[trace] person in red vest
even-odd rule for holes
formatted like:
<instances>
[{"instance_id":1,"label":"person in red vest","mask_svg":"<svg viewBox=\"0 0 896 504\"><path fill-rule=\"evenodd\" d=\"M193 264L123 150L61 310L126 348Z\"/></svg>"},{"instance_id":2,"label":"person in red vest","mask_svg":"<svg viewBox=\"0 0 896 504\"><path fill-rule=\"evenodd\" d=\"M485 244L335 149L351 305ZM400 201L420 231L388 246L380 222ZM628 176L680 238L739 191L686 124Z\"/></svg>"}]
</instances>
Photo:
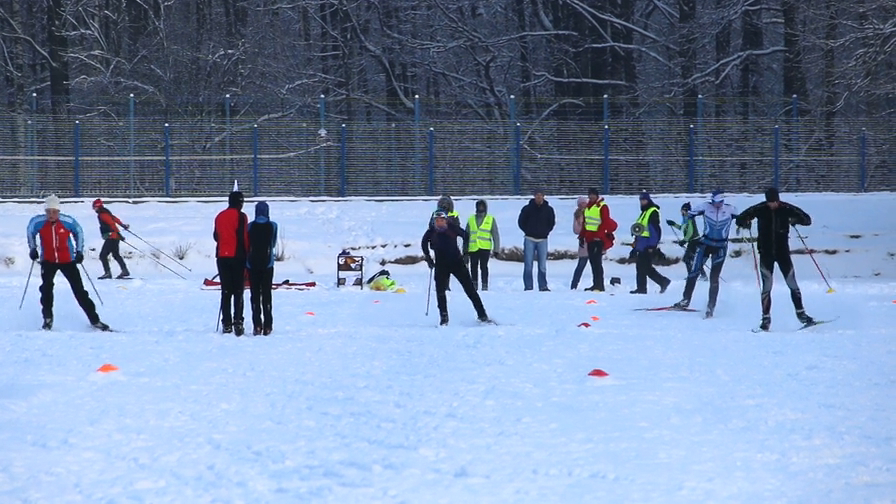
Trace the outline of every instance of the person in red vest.
<instances>
[{"instance_id":1,"label":"person in red vest","mask_svg":"<svg viewBox=\"0 0 896 504\"><path fill-rule=\"evenodd\" d=\"M130 276L129 270L120 254L120 241L124 241L124 238L117 226L120 225L126 230L130 226L124 223L107 209L101 199L97 198L94 201L92 206L97 215L100 227L100 232L104 242L99 257L105 273L97 279L111 279L112 275L108 258L110 253L122 271L116 278L123 279Z\"/></svg>"},{"instance_id":2,"label":"person in red vest","mask_svg":"<svg viewBox=\"0 0 896 504\"><path fill-rule=\"evenodd\" d=\"M237 336L244 335L244 297L247 253L248 249L248 217L242 210L244 199L243 192L233 191L228 196L228 208L220 212L215 219L213 236L216 243L216 262L221 285L221 299L220 308L224 333L233 333Z\"/></svg>"},{"instance_id":3,"label":"person in red vest","mask_svg":"<svg viewBox=\"0 0 896 504\"><path fill-rule=\"evenodd\" d=\"M84 239L82 228L74 218L60 212L60 199L55 195L50 195L45 202L45 214L32 217L27 227L27 239L30 251L29 256L32 261L40 261L42 283L40 287L43 322L42 328L47 331L53 328L54 280L57 272L61 272L68 282L77 301L93 327L105 331L110 330L109 326L101 321L94 304L85 288L77 266L83 262Z\"/></svg>"}]
</instances>

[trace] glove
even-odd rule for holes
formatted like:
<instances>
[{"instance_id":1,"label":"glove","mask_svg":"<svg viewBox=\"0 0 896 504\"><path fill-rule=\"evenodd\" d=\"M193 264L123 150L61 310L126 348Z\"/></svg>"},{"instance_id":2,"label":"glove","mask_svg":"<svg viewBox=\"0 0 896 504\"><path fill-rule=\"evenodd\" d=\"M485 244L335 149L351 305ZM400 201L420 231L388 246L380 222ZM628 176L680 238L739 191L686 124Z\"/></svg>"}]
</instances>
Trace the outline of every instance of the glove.
<instances>
[{"instance_id":1,"label":"glove","mask_svg":"<svg viewBox=\"0 0 896 504\"><path fill-rule=\"evenodd\" d=\"M29 254L30 260L35 261L39 259L39 255L37 249L30 249Z\"/></svg>"},{"instance_id":2,"label":"glove","mask_svg":"<svg viewBox=\"0 0 896 504\"><path fill-rule=\"evenodd\" d=\"M675 228L677 223L674 221L670 219L667 219L666 221L667 225L668 225L674 228L674 226Z\"/></svg>"},{"instance_id":3,"label":"glove","mask_svg":"<svg viewBox=\"0 0 896 504\"><path fill-rule=\"evenodd\" d=\"M678 245L683 248L686 248L686 241L684 240L680 240L676 242L674 242Z\"/></svg>"},{"instance_id":4,"label":"glove","mask_svg":"<svg viewBox=\"0 0 896 504\"><path fill-rule=\"evenodd\" d=\"M462 259L465 265L469 265L470 257L469 253L464 253L462 257Z\"/></svg>"},{"instance_id":5,"label":"glove","mask_svg":"<svg viewBox=\"0 0 896 504\"><path fill-rule=\"evenodd\" d=\"M615 243L615 236L612 232L608 232L607 231L606 236L610 241L614 241Z\"/></svg>"},{"instance_id":6,"label":"glove","mask_svg":"<svg viewBox=\"0 0 896 504\"><path fill-rule=\"evenodd\" d=\"M738 228L749 229L747 230L751 229L752 223L752 221L750 221L736 220L736 224Z\"/></svg>"},{"instance_id":7,"label":"glove","mask_svg":"<svg viewBox=\"0 0 896 504\"><path fill-rule=\"evenodd\" d=\"M492 255L493 258L498 259L500 258L500 254L497 250L493 250L491 255Z\"/></svg>"},{"instance_id":8,"label":"glove","mask_svg":"<svg viewBox=\"0 0 896 504\"><path fill-rule=\"evenodd\" d=\"M430 256L426 256L425 259L424 259L430 269L433 269L435 264L433 260Z\"/></svg>"},{"instance_id":9,"label":"glove","mask_svg":"<svg viewBox=\"0 0 896 504\"><path fill-rule=\"evenodd\" d=\"M79 252L77 252L74 259L74 263L76 264L80 264L83 262L84 258L83 253Z\"/></svg>"},{"instance_id":10,"label":"glove","mask_svg":"<svg viewBox=\"0 0 896 504\"><path fill-rule=\"evenodd\" d=\"M128 230L130 226L127 224L122 224L122 227L126 230Z\"/></svg>"},{"instance_id":11,"label":"glove","mask_svg":"<svg viewBox=\"0 0 896 504\"><path fill-rule=\"evenodd\" d=\"M792 227L793 226L801 224L801 220L796 217L793 217L793 216L789 218L789 223Z\"/></svg>"},{"instance_id":12,"label":"glove","mask_svg":"<svg viewBox=\"0 0 896 504\"><path fill-rule=\"evenodd\" d=\"M578 242L580 248L585 247L585 241L584 237L579 237Z\"/></svg>"}]
</instances>

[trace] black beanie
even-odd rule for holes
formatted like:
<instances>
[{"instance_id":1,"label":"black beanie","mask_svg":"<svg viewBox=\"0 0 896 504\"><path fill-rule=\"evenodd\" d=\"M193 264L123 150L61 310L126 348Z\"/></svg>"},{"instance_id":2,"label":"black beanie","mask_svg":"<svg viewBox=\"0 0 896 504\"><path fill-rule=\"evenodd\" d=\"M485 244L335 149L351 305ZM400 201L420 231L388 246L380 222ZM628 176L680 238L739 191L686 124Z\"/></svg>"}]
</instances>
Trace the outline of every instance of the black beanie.
<instances>
[{"instance_id":1,"label":"black beanie","mask_svg":"<svg viewBox=\"0 0 896 504\"><path fill-rule=\"evenodd\" d=\"M780 201L779 192L777 188L772 187L765 190L765 198L766 202L776 202Z\"/></svg>"},{"instance_id":2,"label":"black beanie","mask_svg":"<svg viewBox=\"0 0 896 504\"><path fill-rule=\"evenodd\" d=\"M234 191L229 194L228 199L228 206L233 208L242 209L243 204L244 200L244 196L242 192L238 191Z\"/></svg>"},{"instance_id":3,"label":"black beanie","mask_svg":"<svg viewBox=\"0 0 896 504\"><path fill-rule=\"evenodd\" d=\"M588 191L588 195L594 194L595 196L599 196L600 194L598 191L598 189L594 187L590 187Z\"/></svg>"}]
</instances>

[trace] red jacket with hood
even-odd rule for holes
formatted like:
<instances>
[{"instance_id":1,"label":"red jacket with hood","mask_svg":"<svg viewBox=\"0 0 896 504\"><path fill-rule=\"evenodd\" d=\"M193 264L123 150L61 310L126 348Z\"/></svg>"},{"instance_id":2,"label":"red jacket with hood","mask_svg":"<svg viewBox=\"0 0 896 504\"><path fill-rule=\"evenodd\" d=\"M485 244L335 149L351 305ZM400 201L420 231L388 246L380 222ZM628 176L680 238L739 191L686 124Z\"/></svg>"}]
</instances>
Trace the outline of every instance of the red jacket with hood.
<instances>
[{"instance_id":1,"label":"red jacket with hood","mask_svg":"<svg viewBox=\"0 0 896 504\"><path fill-rule=\"evenodd\" d=\"M600 239L603 243L603 250L606 251L614 245L614 238L613 234L618 227L616 221L611 218L608 205L604 204L600 209L601 223L596 231L587 231L583 225L579 234L579 238L584 240L587 244ZM599 197L594 203L590 203L585 207L585 211L604 202L603 198Z\"/></svg>"}]
</instances>

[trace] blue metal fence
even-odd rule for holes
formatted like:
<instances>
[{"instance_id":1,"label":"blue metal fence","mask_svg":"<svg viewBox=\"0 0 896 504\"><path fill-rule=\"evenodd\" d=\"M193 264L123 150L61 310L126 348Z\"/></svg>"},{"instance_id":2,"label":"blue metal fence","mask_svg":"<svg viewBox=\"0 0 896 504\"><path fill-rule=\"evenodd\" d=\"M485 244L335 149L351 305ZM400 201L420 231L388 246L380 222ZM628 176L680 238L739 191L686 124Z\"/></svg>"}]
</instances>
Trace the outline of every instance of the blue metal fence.
<instances>
[{"instance_id":1,"label":"blue metal fence","mask_svg":"<svg viewBox=\"0 0 896 504\"><path fill-rule=\"evenodd\" d=\"M511 97L507 122L491 121L447 122L424 119L420 98L415 96L413 120L388 123L338 123L339 135L331 137L327 129L335 120L327 114L327 100L321 95L318 104L319 124L297 123L288 118L232 119L230 95L224 98L224 124L208 119L166 121L136 117L137 104L129 97L129 118L121 122L85 117L74 120L37 115L24 122L9 115L7 140L0 139L0 156L9 168L0 175L0 196L27 197L53 193L77 196L179 196L221 194L237 179L255 195L286 196L340 196L468 194L519 195L539 186L555 194L577 194L592 186L602 187L604 194L637 192L643 190L692 193L722 187L729 191L749 191L769 184L791 191L859 191L896 189L893 172L893 124L887 120L841 121L834 125L800 119L797 96L780 113L784 121L704 117L705 99L699 97L696 119L670 117L647 120L612 117L608 96L602 102L603 122L519 119L515 98Z\"/></svg>"}]
</instances>

